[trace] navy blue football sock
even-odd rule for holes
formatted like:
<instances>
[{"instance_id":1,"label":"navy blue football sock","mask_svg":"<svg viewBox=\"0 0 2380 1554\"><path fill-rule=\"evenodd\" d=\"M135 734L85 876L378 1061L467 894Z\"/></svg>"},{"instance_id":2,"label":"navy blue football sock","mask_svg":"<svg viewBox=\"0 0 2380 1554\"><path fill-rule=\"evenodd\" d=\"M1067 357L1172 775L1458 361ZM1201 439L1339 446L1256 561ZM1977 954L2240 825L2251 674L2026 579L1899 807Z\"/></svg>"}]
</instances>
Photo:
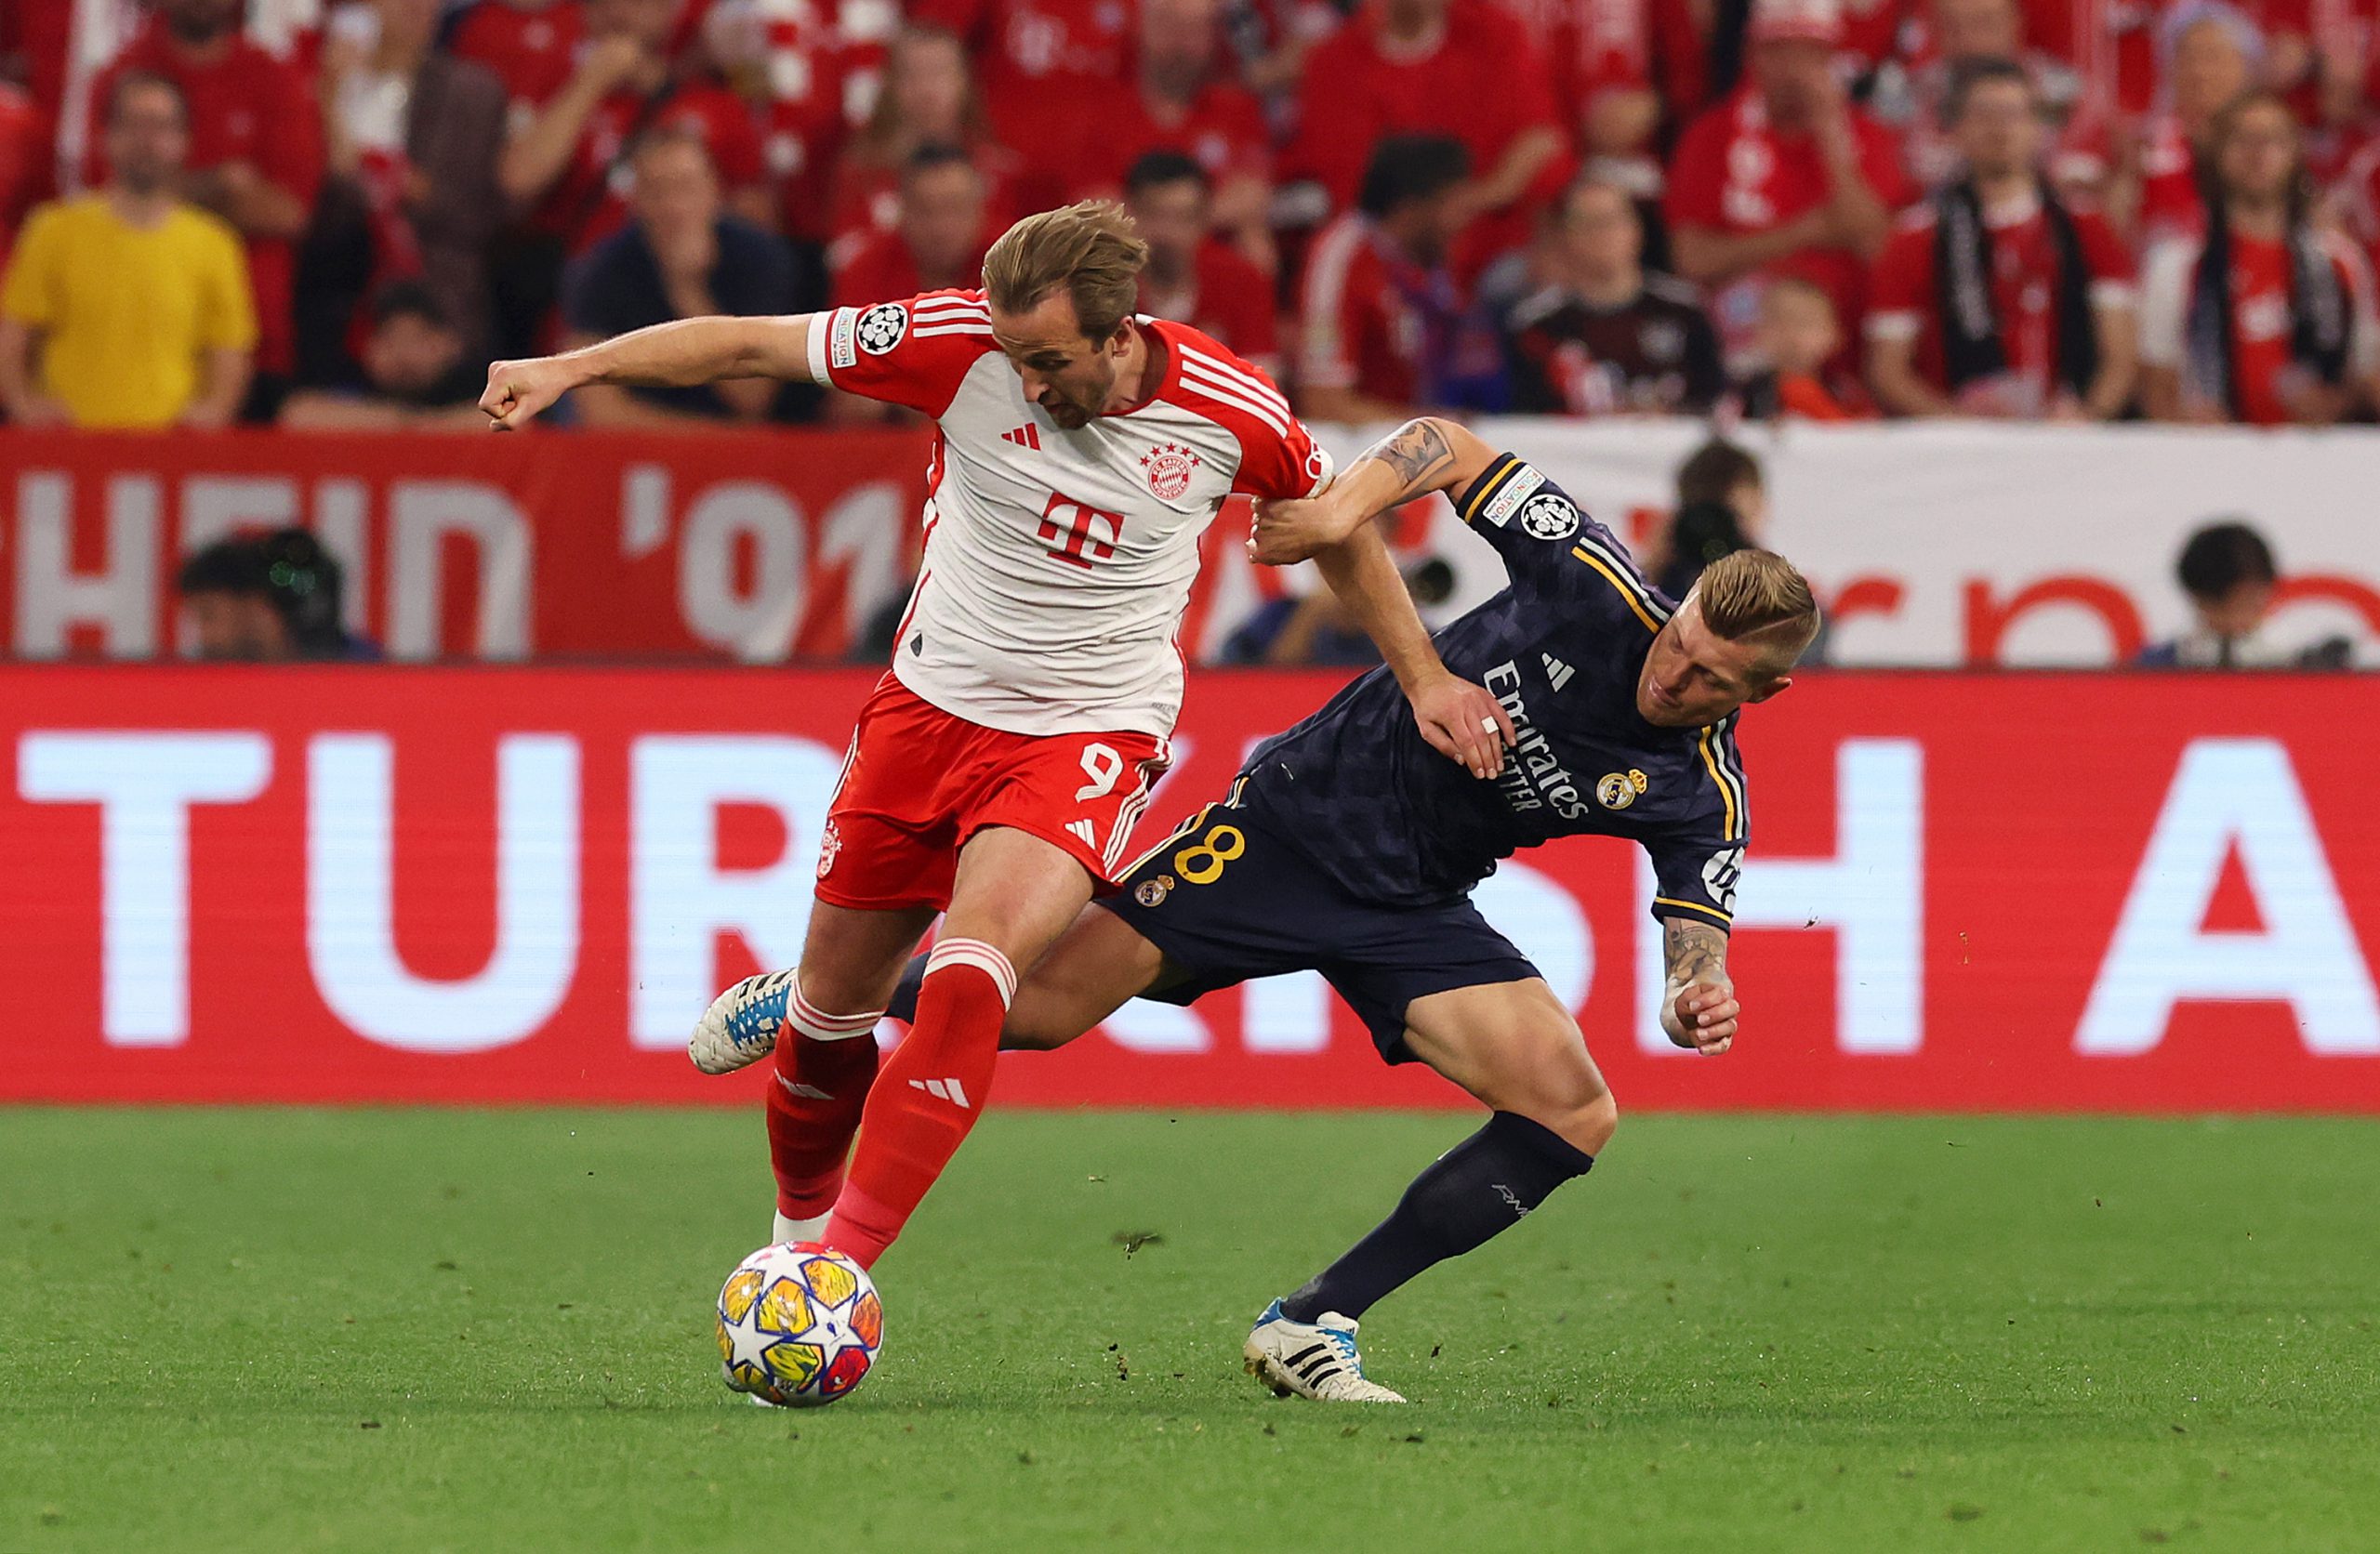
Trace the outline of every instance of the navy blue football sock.
<instances>
[{"instance_id":1,"label":"navy blue football sock","mask_svg":"<svg viewBox=\"0 0 2380 1554\"><path fill-rule=\"evenodd\" d=\"M906 968L888 1004L887 1014L906 1023L914 1023L918 1001L924 979L928 956L921 954L913 957Z\"/></svg>"},{"instance_id":2,"label":"navy blue football sock","mask_svg":"<svg viewBox=\"0 0 2380 1554\"><path fill-rule=\"evenodd\" d=\"M1311 1323L1330 1310L1355 1319L1380 1299L1435 1263L1472 1251L1517 1221L1566 1181L1588 1172L1594 1160L1541 1125L1516 1113L1496 1112L1485 1126L1439 1158L1412 1182L1391 1216L1318 1276L1282 1301L1282 1311L1292 1321Z\"/></svg>"}]
</instances>

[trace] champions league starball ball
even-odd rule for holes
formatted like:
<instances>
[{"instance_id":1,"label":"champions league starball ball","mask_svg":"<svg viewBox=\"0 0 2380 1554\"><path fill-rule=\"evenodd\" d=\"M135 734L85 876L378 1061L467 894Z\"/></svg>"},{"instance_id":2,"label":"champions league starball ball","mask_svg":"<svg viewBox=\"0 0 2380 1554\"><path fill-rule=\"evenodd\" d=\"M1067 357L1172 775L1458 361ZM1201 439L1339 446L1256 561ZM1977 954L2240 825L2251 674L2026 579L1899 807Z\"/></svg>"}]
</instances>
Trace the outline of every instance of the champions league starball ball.
<instances>
[{"instance_id":1,"label":"champions league starball ball","mask_svg":"<svg viewBox=\"0 0 2380 1554\"><path fill-rule=\"evenodd\" d=\"M728 1278L716 1302L717 1339L726 1385L778 1406L822 1406L850 1393L870 1370L882 1338L882 1305L867 1273L848 1257L817 1243L771 1245L747 1256Z\"/></svg>"}]
</instances>

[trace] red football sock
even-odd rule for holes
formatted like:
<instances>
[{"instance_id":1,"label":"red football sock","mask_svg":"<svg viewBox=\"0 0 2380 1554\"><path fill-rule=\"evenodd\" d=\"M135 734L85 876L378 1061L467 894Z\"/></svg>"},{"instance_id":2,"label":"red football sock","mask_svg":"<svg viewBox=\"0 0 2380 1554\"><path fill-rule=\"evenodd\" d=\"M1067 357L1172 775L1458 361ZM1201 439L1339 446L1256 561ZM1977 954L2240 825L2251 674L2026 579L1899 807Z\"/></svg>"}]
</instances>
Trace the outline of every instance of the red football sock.
<instances>
[{"instance_id":1,"label":"red football sock","mask_svg":"<svg viewBox=\"0 0 2380 1554\"><path fill-rule=\"evenodd\" d=\"M840 1016L824 1014L807 1002L797 977L791 991L787 1020L774 1052L775 1081L766 1093L766 1120L780 1214L803 1220L829 1212L841 1191L851 1143L879 1062L873 1030L882 1011Z\"/></svg>"},{"instance_id":2,"label":"red football sock","mask_svg":"<svg viewBox=\"0 0 2380 1554\"><path fill-rule=\"evenodd\" d=\"M823 1240L869 1267L895 1238L978 1117L989 1089L1003 1019L1015 990L1015 973L1000 951L980 941L945 938L937 942L928 963L911 1034L894 1051L866 1106L860 1142Z\"/></svg>"}]
</instances>

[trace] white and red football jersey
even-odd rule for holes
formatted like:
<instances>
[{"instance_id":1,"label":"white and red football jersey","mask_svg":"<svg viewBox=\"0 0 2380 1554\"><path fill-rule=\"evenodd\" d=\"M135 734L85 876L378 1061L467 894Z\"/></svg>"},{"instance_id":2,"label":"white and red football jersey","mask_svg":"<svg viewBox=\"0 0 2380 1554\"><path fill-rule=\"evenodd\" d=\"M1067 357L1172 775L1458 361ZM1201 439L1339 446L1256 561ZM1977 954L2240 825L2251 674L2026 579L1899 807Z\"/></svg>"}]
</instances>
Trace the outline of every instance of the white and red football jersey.
<instances>
[{"instance_id":1,"label":"white and red football jersey","mask_svg":"<svg viewBox=\"0 0 2380 1554\"><path fill-rule=\"evenodd\" d=\"M1141 406L1066 430L1026 400L1019 375L996 343L982 292L942 291L902 301L835 309L813 318L809 344L813 377L840 389L931 415L941 429L930 468L921 573L894 646L894 675L915 693L945 712L992 729L1036 735L1117 731L1169 735L1180 711L1184 672L1173 638L1198 566L1198 539L1231 494L1303 498L1328 485L1333 466L1266 375L1200 332L1174 322L1139 319L1166 351L1161 387Z\"/></svg>"}]
</instances>

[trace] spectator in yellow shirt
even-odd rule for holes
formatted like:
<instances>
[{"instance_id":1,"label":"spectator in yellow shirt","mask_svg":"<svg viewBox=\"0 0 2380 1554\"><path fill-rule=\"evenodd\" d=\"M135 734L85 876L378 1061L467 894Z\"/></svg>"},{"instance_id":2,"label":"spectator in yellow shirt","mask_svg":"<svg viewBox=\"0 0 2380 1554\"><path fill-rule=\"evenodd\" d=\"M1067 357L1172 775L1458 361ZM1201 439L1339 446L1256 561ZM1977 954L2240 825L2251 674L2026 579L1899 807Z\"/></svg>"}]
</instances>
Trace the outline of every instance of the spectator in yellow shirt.
<instances>
[{"instance_id":1,"label":"spectator in yellow shirt","mask_svg":"<svg viewBox=\"0 0 2380 1554\"><path fill-rule=\"evenodd\" d=\"M109 102L106 141L112 181L93 192L39 208L21 232L0 295L0 404L16 425L131 428L224 427L234 418L247 386L257 330L240 241L221 220L180 201L174 191L189 148L188 110L178 87L161 77L135 73L120 78Z\"/></svg>"}]
</instances>

